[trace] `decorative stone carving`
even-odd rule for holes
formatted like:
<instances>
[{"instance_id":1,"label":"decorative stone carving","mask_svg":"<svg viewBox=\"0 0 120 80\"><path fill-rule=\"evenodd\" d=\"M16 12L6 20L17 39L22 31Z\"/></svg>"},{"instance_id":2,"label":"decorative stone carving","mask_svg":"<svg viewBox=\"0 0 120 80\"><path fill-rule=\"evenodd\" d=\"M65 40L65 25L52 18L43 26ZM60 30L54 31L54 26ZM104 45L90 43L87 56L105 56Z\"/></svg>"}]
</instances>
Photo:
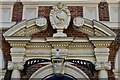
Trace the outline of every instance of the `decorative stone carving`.
<instances>
[{"instance_id":1,"label":"decorative stone carving","mask_svg":"<svg viewBox=\"0 0 120 80\"><path fill-rule=\"evenodd\" d=\"M8 70L16 69L19 70L23 70L24 69L24 65L23 67L24 63L22 62L14 62L8 61L8 68L7 66Z\"/></svg>"},{"instance_id":2,"label":"decorative stone carving","mask_svg":"<svg viewBox=\"0 0 120 80\"><path fill-rule=\"evenodd\" d=\"M39 27L43 27L47 25L47 21L46 18L42 17L38 18L36 20L36 25L41 26Z\"/></svg>"},{"instance_id":3,"label":"decorative stone carving","mask_svg":"<svg viewBox=\"0 0 120 80\"><path fill-rule=\"evenodd\" d=\"M96 65L95 69L98 70L110 70L111 68L111 63L109 62L98 62L94 65Z\"/></svg>"},{"instance_id":4,"label":"decorative stone carving","mask_svg":"<svg viewBox=\"0 0 120 80\"><path fill-rule=\"evenodd\" d=\"M56 50L58 49L52 49L52 53L54 54L58 54L56 53L59 52L59 54L67 54L68 52L68 50L66 49L59 49L59 51Z\"/></svg>"},{"instance_id":5,"label":"decorative stone carving","mask_svg":"<svg viewBox=\"0 0 120 80\"><path fill-rule=\"evenodd\" d=\"M57 29L57 33L52 36L55 37L67 37L67 36L64 32L63 34L63 30L68 28L71 16L70 15L70 11L69 11L67 6L63 6L65 5L61 3L59 3L55 6L53 6L53 8L50 13L50 21L53 28L53 29Z\"/></svg>"},{"instance_id":6,"label":"decorative stone carving","mask_svg":"<svg viewBox=\"0 0 120 80\"><path fill-rule=\"evenodd\" d=\"M84 22L84 19L80 17L75 17L73 21L73 22L76 27L80 27L83 26Z\"/></svg>"}]
</instances>

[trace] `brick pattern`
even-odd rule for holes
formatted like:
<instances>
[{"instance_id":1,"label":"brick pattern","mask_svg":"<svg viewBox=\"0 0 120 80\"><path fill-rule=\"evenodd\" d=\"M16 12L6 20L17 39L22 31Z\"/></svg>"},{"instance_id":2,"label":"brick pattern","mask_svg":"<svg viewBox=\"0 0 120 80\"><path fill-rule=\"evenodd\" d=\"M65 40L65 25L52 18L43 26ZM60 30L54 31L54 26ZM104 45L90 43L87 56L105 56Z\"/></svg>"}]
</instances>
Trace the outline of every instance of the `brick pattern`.
<instances>
[{"instance_id":1,"label":"brick pattern","mask_svg":"<svg viewBox=\"0 0 120 80\"><path fill-rule=\"evenodd\" d=\"M94 74L92 74L92 72L88 69L87 68L77 64L71 64L74 66L82 70L90 79L91 80L97 80L98 75L97 72L98 71L94 71Z\"/></svg>"},{"instance_id":2,"label":"brick pattern","mask_svg":"<svg viewBox=\"0 0 120 80\"><path fill-rule=\"evenodd\" d=\"M44 16L45 18L49 19L50 10L52 9L52 6L38 6L38 18L40 16Z\"/></svg>"},{"instance_id":3,"label":"brick pattern","mask_svg":"<svg viewBox=\"0 0 120 80\"><path fill-rule=\"evenodd\" d=\"M83 6L69 6L68 8L70 11L72 19L75 17L79 16L83 17Z\"/></svg>"},{"instance_id":4,"label":"brick pattern","mask_svg":"<svg viewBox=\"0 0 120 80\"><path fill-rule=\"evenodd\" d=\"M14 5L13 10L12 21L17 21L18 22L22 20L23 10L23 6L22 2L16 2Z\"/></svg>"},{"instance_id":5,"label":"brick pattern","mask_svg":"<svg viewBox=\"0 0 120 80\"><path fill-rule=\"evenodd\" d=\"M4 58L6 63L7 64L7 62L11 60L10 52L10 48L11 48L8 42L5 41L4 37L0 34L2 41L1 39L2 45L2 49ZM7 66L7 65L6 65L6 66Z\"/></svg>"},{"instance_id":6,"label":"brick pattern","mask_svg":"<svg viewBox=\"0 0 120 80\"><path fill-rule=\"evenodd\" d=\"M116 52L120 46L120 29L116 29L118 30L112 30L117 34L116 39L116 40L111 43L109 47L110 51L109 60L110 62L111 60L112 68L108 73L109 79L110 80L115 80L114 73L112 71L113 68L114 70L115 66L114 63L115 65L115 60Z\"/></svg>"},{"instance_id":7,"label":"brick pattern","mask_svg":"<svg viewBox=\"0 0 120 80\"><path fill-rule=\"evenodd\" d=\"M52 37L53 34L56 33L56 30L53 30L51 26L49 25L51 25L49 21L48 22L48 26L46 30L32 35L32 37Z\"/></svg>"},{"instance_id":8,"label":"brick pattern","mask_svg":"<svg viewBox=\"0 0 120 80\"><path fill-rule=\"evenodd\" d=\"M0 31L0 46L2 46L2 49L5 62L6 63L5 68L7 68L7 62L10 61L11 61L10 50L10 46L8 42L6 42L2 34L2 31ZM7 70L5 76L5 80L10 80L11 76L11 73L12 71Z\"/></svg>"},{"instance_id":9,"label":"brick pattern","mask_svg":"<svg viewBox=\"0 0 120 80\"><path fill-rule=\"evenodd\" d=\"M38 17L41 16L43 16L48 19L48 27L46 31L43 31L32 35L32 37L52 37L53 33L56 33L56 30L53 30L49 20L50 9L51 11L52 7L50 6L39 6L38 9ZM79 37L85 36L87 35L81 32L79 32L73 29L72 24L73 24L72 21L74 17L79 16L83 17L83 7L81 6L69 6L68 8L70 11L72 18L70 24L70 25L67 30L63 31L70 37L74 36Z\"/></svg>"},{"instance_id":10,"label":"brick pattern","mask_svg":"<svg viewBox=\"0 0 120 80\"><path fill-rule=\"evenodd\" d=\"M83 16L83 6L69 6L68 8L70 11L72 18L78 16L84 17ZM43 17L49 18L50 11L52 8L52 6L39 6L38 9L38 17L41 16L45 16Z\"/></svg>"},{"instance_id":11,"label":"brick pattern","mask_svg":"<svg viewBox=\"0 0 120 80\"><path fill-rule=\"evenodd\" d=\"M102 21L109 21L109 16L108 3L106 2L101 2L98 4L99 12L99 20Z\"/></svg>"},{"instance_id":12,"label":"brick pattern","mask_svg":"<svg viewBox=\"0 0 120 80\"><path fill-rule=\"evenodd\" d=\"M83 33L73 29L73 27L70 23L70 27L69 25L68 29L64 30L64 33L66 33L68 37L87 37L87 34ZM51 26L49 25L47 29L47 30L37 33L32 35L32 37L52 37L55 32L56 34L56 30L53 30Z\"/></svg>"},{"instance_id":13,"label":"brick pattern","mask_svg":"<svg viewBox=\"0 0 120 80\"><path fill-rule=\"evenodd\" d=\"M22 73L22 77L27 79L24 80L28 79L27 80L31 77L33 73L44 66L48 65L46 64L36 64L34 65L33 65L29 67L28 68L26 71L26 75L24 75L24 70Z\"/></svg>"},{"instance_id":14,"label":"brick pattern","mask_svg":"<svg viewBox=\"0 0 120 80\"><path fill-rule=\"evenodd\" d=\"M81 32L76 30L73 28L73 24L72 19L70 23L70 24L68 28L69 29L67 29L63 32L66 33L68 37L87 37L87 34Z\"/></svg>"}]
</instances>

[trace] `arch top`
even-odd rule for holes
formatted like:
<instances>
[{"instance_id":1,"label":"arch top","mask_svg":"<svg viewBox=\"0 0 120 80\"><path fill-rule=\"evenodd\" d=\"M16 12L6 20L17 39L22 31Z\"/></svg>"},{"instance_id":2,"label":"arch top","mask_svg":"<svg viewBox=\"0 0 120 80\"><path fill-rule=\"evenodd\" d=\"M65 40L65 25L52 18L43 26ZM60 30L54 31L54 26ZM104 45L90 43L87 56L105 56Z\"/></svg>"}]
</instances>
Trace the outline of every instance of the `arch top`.
<instances>
[{"instance_id":1,"label":"arch top","mask_svg":"<svg viewBox=\"0 0 120 80\"><path fill-rule=\"evenodd\" d=\"M65 64L65 73L70 75L74 77L75 78L80 79L80 78L88 80L90 80L88 76L81 70L69 64ZM47 75L48 75L53 74L53 69L52 64L50 64L48 65L43 67L39 69L34 73L32 75L30 78L30 79L35 78L45 78ZM47 74L46 76L46 72ZM76 74L77 74L77 75L76 76Z\"/></svg>"},{"instance_id":2,"label":"arch top","mask_svg":"<svg viewBox=\"0 0 120 80\"><path fill-rule=\"evenodd\" d=\"M2 35L5 37L19 36L23 36L21 37L25 36L29 36L38 32L39 32L43 31L47 29L47 19L43 17L38 17L40 18L29 19L31 20L26 20L26 19L12 26L12 28L11 28Z\"/></svg>"},{"instance_id":3,"label":"arch top","mask_svg":"<svg viewBox=\"0 0 120 80\"><path fill-rule=\"evenodd\" d=\"M111 31L113 30L111 29L106 25L100 22L101 21L94 20L90 20L80 17L75 17L73 21L74 25L73 23L74 29L75 29L84 33L88 34L90 36L103 36L101 37L106 36L111 36L115 37L116 36L115 32Z\"/></svg>"},{"instance_id":4,"label":"arch top","mask_svg":"<svg viewBox=\"0 0 120 80\"><path fill-rule=\"evenodd\" d=\"M91 36L98 37L116 37L116 33L114 31L104 24L98 21L94 20L90 20L77 16L79 17L75 17L73 20L73 28L76 30L84 33L91 37ZM4 37L11 37L13 36L18 37L22 37L20 36L24 37L28 37L32 35L33 34L43 31L47 29L47 19L43 17L38 17L40 18L36 18L28 20L24 20L16 24L2 35L4 35Z\"/></svg>"}]
</instances>

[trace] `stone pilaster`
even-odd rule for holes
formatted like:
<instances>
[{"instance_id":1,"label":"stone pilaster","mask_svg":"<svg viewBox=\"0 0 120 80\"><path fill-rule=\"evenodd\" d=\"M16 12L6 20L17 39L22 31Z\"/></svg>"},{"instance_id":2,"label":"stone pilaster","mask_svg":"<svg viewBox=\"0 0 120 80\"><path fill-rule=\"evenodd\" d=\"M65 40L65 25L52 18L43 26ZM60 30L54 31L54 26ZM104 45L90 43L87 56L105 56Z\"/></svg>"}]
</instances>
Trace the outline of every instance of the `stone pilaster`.
<instances>
[{"instance_id":1,"label":"stone pilaster","mask_svg":"<svg viewBox=\"0 0 120 80\"><path fill-rule=\"evenodd\" d=\"M95 69L98 70L98 76L99 80L103 80L103 79L107 80L108 79L108 75L107 70L110 70L111 68L111 63L109 62L96 62L96 64Z\"/></svg>"},{"instance_id":2,"label":"stone pilaster","mask_svg":"<svg viewBox=\"0 0 120 80\"><path fill-rule=\"evenodd\" d=\"M5 64L3 54L1 47L0 49L0 80L2 80L4 78L6 70L2 70L5 68Z\"/></svg>"},{"instance_id":3,"label":"stone pilaster","mask_svg":"<svg viewBox=\"0 0 120 80\"><path fill-rule=\"evenodd\" d=\"M24 68L23 64L24 66L24 60L25 52L26 48L25 47L29 39L24 38L26 39L22 38L24 39L22 39L12 38L8 39L8 42L11 44L9 45L13 47L10 49L10 53L12 60L13 61L8 61L8 70L14 70L12 71L11 80L14 78L18 79L16 80L21 80L20 70L23 70ZM22 40L24 41L19 41Z\"/></svg>"},{"instance_id":4,"label":"stone pilaster","mask_svg":"<svg viewBox=\"0 0 120 80\"><path fill-rule=\"evenodd\" d=\"M94 69L98 70L98 79L100 80L104 80L102 79L108 80L108 74L107 70L110 70L111 68L111 63L108 62L109 54L110 56L109 49L110 48L106 48L110 45L111 41L96 41L98 42L94 42L94 46L96 47L94 50L95 54L94 54L96 58L96 68Z\"/></svg>"},{"instance_id":5,"label":"stone pilaster","mask_svg":"<svg viewBox=\"0 0 120 80\"><path fill-rule=\"evenodd\" d=\"M24 69L24 65L23 67L24 63L22 62L13 62L9 61L8 64L8 68L7 66L8 70L13 70L11 77L11 79L16 78L18 80L20 80L21 76L20 75L20 70L23 70Z\"/></svg>"},{"instance_id":6,"label":"stone pilaster","mask_svg":"<svg viewBox=\"0 0 120 80\"><path fill-rule=\"evenodd\" d=\"M98 79L100 80L104 80L102 79L108 80L108 74L107 70L110 70L111 68L111 64L109 60L108 62L109 55L110 55L109 51L110 51L108 47L109 45L110 47L110 42L111 44L112 40L116 39L113 37L93 37L89 38L93 44L95 48L94 49L94 54L96 58L96 64L94 65L96 65L95 69L98 70Z\"/></svg>"},{"instance_id":7,"label":"stone pilaster","mask_svg":"<svg viewBox=\"0 0 120 80\"><path fill-rule=\"evenodd\" d=\"M23 47L14 47L12 48L11 49L11 53L10 54L12 57L12 61L15 62L23 62L25 53L25 48Z\"/></svg>"}]
</instances>

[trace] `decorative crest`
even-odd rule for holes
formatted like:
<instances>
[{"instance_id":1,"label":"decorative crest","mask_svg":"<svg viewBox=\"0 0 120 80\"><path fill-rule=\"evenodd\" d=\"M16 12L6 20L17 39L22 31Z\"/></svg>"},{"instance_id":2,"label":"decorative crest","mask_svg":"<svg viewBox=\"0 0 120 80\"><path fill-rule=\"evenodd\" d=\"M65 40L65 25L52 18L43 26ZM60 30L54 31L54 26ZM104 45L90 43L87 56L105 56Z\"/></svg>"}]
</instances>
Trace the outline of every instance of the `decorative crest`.
<instances>
[{"instance_id":1,"label":"decorative crest","mask_svg":"<svg viewBox=\"0 0 120 80\"><path fill-rule=\"evenodd\" d=\"M71 17L70 14L70 10L69 12L68 7L61 3L59 3L55 6L53 6L53 8L50 13L50 21L53 28L53 29L57 29L57 33L52 36L55 37L67 37L67 36L64 32L63 34L63 30L68 28L70 21Z\"/></svg>"}]
</instances>

